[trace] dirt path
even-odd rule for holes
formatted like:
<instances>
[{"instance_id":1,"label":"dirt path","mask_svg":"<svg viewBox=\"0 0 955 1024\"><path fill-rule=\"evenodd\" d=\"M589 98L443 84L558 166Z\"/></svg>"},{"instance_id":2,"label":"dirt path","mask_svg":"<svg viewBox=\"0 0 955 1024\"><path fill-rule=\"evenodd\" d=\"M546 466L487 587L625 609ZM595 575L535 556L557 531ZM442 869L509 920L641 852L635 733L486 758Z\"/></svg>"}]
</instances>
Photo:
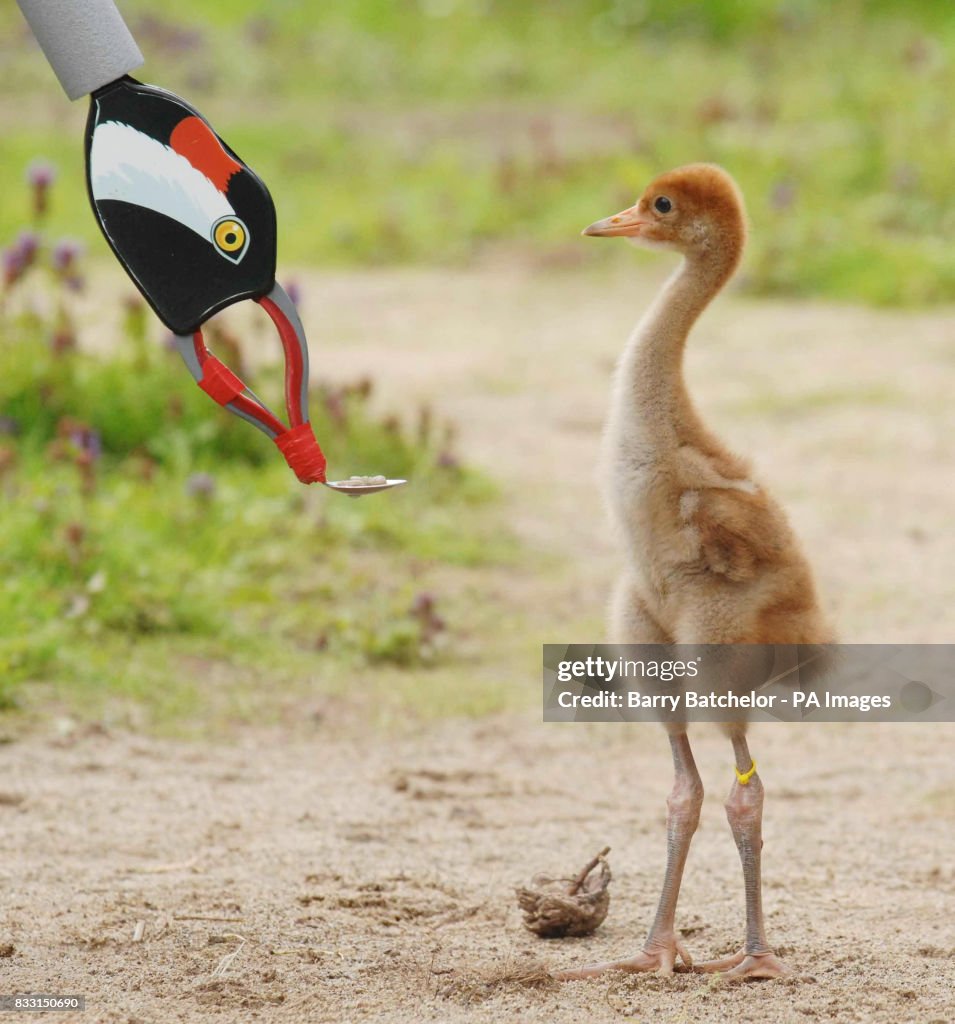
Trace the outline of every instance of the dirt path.
<instances>
[{"instance_id":1,"label":"dirt path","mask_svg":"<svg viewBox=\"0 0 955 1024\"><path fill-rule=\"evenodd\" d=\"M258 736L214 751L124 737L79 735L65 745L34 740L2 749L2 936L16 951L0 962L1 989L86 993L90 1008L83 1022L266 1021L566 1021L763 1022L818 1021L948 1024L955 1018L955 868L950 857L955 810L950 781L952 731L919 727L767 727L756 741L769 798L765 850L769 928L799 975L781 984L725 986L695 976L618 978L550 989L500 979L523 970L636 951L652 914L663 858L663 807L670 780L665 738L655 731L636 737L616 728L546 727L529 719L449 725L403 740L331 742L319 731L312 742L289 746L281 736ZM720 737L703 730L696 742L709 798L691 856L679 918L690 949L702 957L734 951L742 935L742 895L737 858L720 806L730 770ZM536 870L570 871L607 842L616 873L610 917L593 938L547 943L523 932L511 888ZM146 923L142 941L132 941L138 921Z\"/></svg>"},{"instance_id":2,"label":"dirt path","mask_svg":"<svg viewBox=\"0 0 955 1024\"><path fill-rule=\"evenodd\" d=\"M702 412L720 435L754 460L759 477L782 498L810 552L845 641L942 641L955 635L955 574L938 568L955 565L951 522L955 508L955 338L951 310L929 314L891 313L822 304L748 301L730 296L721 298L694 329L687 358L688 377ZM577 622L603 601L616 556L592 481L612 366L640 312L645 308L660 279L637 270L603 277L567 272L537 272L518 266L465 274L408 270L374 275L303 276L306 324L316 344L315 371L335 376L370 373L389 404L421 396L459 423L466 453L514 488L512 520L532 545L561 553L575 591L567 622Z\"/></svg>"},{"instance_id":3,"label":"dirt path","mask_svg":"<svg viewBox=\"0 0 955 1024\"><path fill-rule=\"evenodd\" d=\"M660 882L669 763L662 732L614 727L543 726L535 707L538 679L528 678L528 713L476 722L445 722L405 735L365 734L328 716L308 736L249 731L235 744L203 747L83 729L18 738L0 747L0 954L0 993L26 989L87 994L83 1024L185 1021L541 1021L768 1022L819 1021L948 1024L955 1019L955 804L951 786L953 726L762 727L753 738L767 790L766 897L771 933L798 974L787 982L733 987L692 976L605 979L556 989L533 985L540 966L626 953L641 943ZM847 640L947 640L955 627L951 536L955 358L945 315L900 315L728 300L700 325L689 367L704 409L741 450L757 453L761 475L782 494L811 550ZM609 367L652 283L644 279L541 275L518 268L456 275L424 271L307 278L305 318L316 341L315 369L341 377L371 371L386 401L424 397L460 422L462 449L509 484L513 522L530 545L553 555L556 568L527 590L548 640L585 639L598 624L614 558L591 479ZM691 856L679 918L691 950L703 957L735 949L742 932L742 881L720 804L731 778L724 740L704 728L695 740L709 798ZM593 938L543 943L522 931L511 888L536 870L573 869L606 843L615 871L610 917Z\"/></svg>"}]
</instances>

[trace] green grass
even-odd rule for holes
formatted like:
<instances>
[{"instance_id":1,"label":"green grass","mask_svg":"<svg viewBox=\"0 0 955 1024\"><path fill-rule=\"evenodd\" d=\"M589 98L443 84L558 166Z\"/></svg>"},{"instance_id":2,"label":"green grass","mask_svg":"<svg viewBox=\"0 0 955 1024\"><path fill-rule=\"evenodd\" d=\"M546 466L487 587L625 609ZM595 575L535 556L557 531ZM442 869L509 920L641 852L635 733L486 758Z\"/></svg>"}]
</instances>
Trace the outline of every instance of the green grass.
<instances>
[{"instance_id":1,"label":"green grass","mask_svg":"<svg viewBox=\"0 0 955 1024\"><path fill-rule=\"evenodd\" d=\"M183 722L198 705L207 710L223 697L237 701L254 682L270 691L251 703L258 709L302 688L334 694L353 673L411 670L411 680L456 663L454 636L473 622L466 593L468 581L484 567L510 562L515 551L496 517L491 486L469 471L434 469L426 457L416 459L412 485L383 499L352 501L302 488L275 456L260 464L233 459L217 463L183 454L144 473L140 459L104 456L92 493L84 493L76 467L22 445L16 466L5 473L6 509L0 527L0 706L14 707L33 693L53 693L90 714L119 698L141 703L156 724ZM415 603L437 568L457 570L457 580L434 593L438 615L452 620L446 647L435 647ZM191 494L190 479L203 465L212 468L213 494ZM222 678L216 691L205 693L210 665ZM350 443L342 457L362 458L363 448Z\"/></svg>"},{"instance_id":2,"label":"green grass","mask_svg":"<svg viewBox=\"0 0 955 1024\"><path fill-rule=\"evenodd\" d=\"M191 381L175 353L148 342L144 306L127 312L125 345L112 355L94 355L68 344L73 299L41 251L36 262L0 300L0 480L5 509L0 521L0 711L48 707L51 698L84 715L126 716L159 728L200 731L224 720L274 717L289 700L341 694L358 703L374 701L375 713L469 711L501 699L500 686L482 696L474 685L448 685L471 653L468 636L493 630L474 593L488 567L511 564L516 548L498 514L493 485L459 463L450 448L450 430L425 408L406 412L404 421L374 410L371 381L312 394L313 421L332 468L363 473L383 472L411 479L407 488L356 501L299 484L264 435L218 409ZM281 393L277 371L257 373L264 394ZM217 349L232 364L241 357L221 335Z\"/></svg>"},{"instance_id":3,"label":"green grass","mask_svg":"<svg viewBox=\"0 0 955 1024\"><path fill-rule=\"evenodd\" d=\"M950 199L950 169L955 160L955 21L945 4L806 0L579 0L540 5L524 0L329 0L320 4L170 0L151 22L143 0L123 4L149 62L140 75L190 97L270 185L279 208L282 262L352 265L404 262L463 263L502 243L545 256L558 251L595 266L632 257L626 248L578 240L580 227L630 201L652 175L675 164L702 159L720 161L736 174L747 195L754 231L744 280L751 292L827 296L880 304L937 303L955 299L955 208ZM22 169L35 154L47 155L61 167L57 212L65 231L88 239L98 255L107 255L84 204L81 167L82 102L69 108L42 59L17 38L18 11L0 12L5 157L0 195L0 238L14 230L23 201Z\"/></svg>"},{"instance_id":4,"label":"green grass","mask_svg":"<svg viewBox=\"0 0 955 1024\"><path fill-rule=\"evenodd\" d=\"M511 558L512 548L485 525L490 519L486 486L468 477L454 485L418 476L414 488L383 503L351 502L300 491L283 466L273 462L261 467L226 465L216 473L213 498L190 497L181 470L159 470L148 480L126 461L103 468L93 496L79 492L74 467L27 456L5 481L10 500L0 527L0 704L13 705L38 684L87 708L98 709L105 697L136 699L159 721L176 718L207 701L203 665L218 666L237 694L249 673L278 690L314 676L326 680L320 689L335 691L334 679L372 665L424 672L454 656L432 651L413 602L433 563L471 569ZM460 613L454 590L436 595L441 615Z\"/></svg>"}]
</instances>

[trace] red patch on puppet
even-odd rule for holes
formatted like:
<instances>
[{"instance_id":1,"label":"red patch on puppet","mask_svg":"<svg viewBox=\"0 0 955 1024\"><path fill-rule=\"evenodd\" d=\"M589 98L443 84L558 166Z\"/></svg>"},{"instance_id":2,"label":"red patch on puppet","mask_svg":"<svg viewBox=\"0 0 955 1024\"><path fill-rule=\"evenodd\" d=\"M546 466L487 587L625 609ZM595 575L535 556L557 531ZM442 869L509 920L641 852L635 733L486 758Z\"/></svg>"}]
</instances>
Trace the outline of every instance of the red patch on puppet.
<instances>
[{"instance_id":1,"label":"red patch on puppet","mask_svg":"<svg viewBox=\"0 0 955 1024\"><path fill-rule=\"evenodd\" d=\"M172 132L169 143L172 149L189 161L191 165L207 177L221 192L225 192L232 176L242 169L242 165L228 155L219 139L204 121L196 116L189 116L178 123Z\"/></svg>"}]
</instances>

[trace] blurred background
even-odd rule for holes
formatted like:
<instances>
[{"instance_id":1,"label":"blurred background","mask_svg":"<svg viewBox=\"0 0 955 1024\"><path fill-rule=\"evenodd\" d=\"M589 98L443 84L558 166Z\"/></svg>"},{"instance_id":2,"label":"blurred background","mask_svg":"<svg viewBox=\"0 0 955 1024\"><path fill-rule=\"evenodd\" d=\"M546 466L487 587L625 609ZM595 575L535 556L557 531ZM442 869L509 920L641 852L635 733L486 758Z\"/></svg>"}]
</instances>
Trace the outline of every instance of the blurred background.
<instances>
[{"instance_id":1,"label":"blurred background","mask_svg":"<svg viewBox=\"0 0 955 1024\"><path fill-rule=\"evenodd\" d=\"M458 418L520 396L527 381L505 369L480 369L485 395L435 409L441 378L406 394L379 385L400 371L384 351L439 362L447 352L476 352L484 342L449 316L452 303L479 321L490 295L505 296L500 332L527 302L545 332L571 282L599 298L635 266L660 265L623 245L582 244L579 228L630 203L651 176L678 163L710 159L731 168L747 196L754 236L738 288L745 295L930 310L955 300L951 167L955 165L955 17L950 6L927 0L555 0L545 5L522 0L123 1L120 5L148 61L137 76L186 96L270 186L279 213L281 279L309 310L377 308L381 316L338 323L357 347L371 330L382 343L363 364L343 357L337 375L320 359L313 405L331 460L351 471L414 476L416 487L371 501L345 502L299 488L257 433L219 413L191 384L99 236L86 201L82 157L86 102L68 103L13 4L0 10L0 228L4 273L0 305L0 579L0 705L23 712L54 705L177 729L270 714L299 717L301 694L348 694L354 673L373 663L377 708L478 713L507 704L516 676L535 670L537 643L561 614L538 598L513 597L521 571L554 583L567 538L532 551L525 542L548 531L539 518L530 529L487 464L460 448ZM806 411L837 417L861 400L875 416L922 401L931 369L908 391L856 372L857 392L817 387L811 399L753 391L727 400L728 418L769 432ZM254 358L267 326L227 312L208 335L220 356L275 389L275 367ZM599 379L639 310L636 291L608 322ZM592 597L563 612L585 634L598 632L604 595L598 579ZM603 384L568 430L595 446ZM880 355L885 367L904 355L906 320L889 321L895 346ZM508 282L528 273L551 284L511 295ZM870 337L871 319L849 326L834 312L839 332ZM859 616L882 598L876 586L854 605ZM830 525L805 512L806 528L825 538ZM794 482L792 499L811 498Z\"/></svg>"},{"instance_id":2,"label":"blurred background","mask_svg":"<svg viewBox=\"0 0 955 1024\"><path fill-rule=\"evenodd\" d=\"M746 285L754 291L833 296L884 304L939 302L955 298L950 170L955 160L953 39L955 18L950 5L922 0L558 0L543 7L524 0L329 0L324 3L244 0L126 0L121 6L148 61L137 75L192 99L276 193L284 261L357 266L386 263L464 263L489 256L498 245L521 247L537 259L596 260L620 256L619 249L577 246L571 229L629 201L658 169L701 158L724 163L740 178L756 228ZM104 255L83 200L81 132L86 103L67 103L16 9L2 12L3 166L0 230L8 238L23 224L23 173L32 159L44 155L62 171L55 208L57 229L95 244L94 256Z\"/></svg>"}]
</instances>

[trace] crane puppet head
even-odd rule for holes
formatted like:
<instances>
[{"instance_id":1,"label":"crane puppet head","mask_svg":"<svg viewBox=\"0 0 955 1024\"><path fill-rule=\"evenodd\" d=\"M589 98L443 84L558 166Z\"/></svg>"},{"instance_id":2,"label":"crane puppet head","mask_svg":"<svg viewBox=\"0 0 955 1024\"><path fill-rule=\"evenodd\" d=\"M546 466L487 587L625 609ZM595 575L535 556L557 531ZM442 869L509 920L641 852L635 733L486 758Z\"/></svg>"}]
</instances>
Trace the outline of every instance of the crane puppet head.
<instances>
[{"instance_id":1,"label":"crane puppet head","mask_svg":"<svg viewBox=\"0 0 955 1024\"><path fill-rule=\"evenodd\" d=\"M265 186L191 106L166 91L124 78L94 95L87 132L89 196L109 244L161 319L177 334L190 333L212 314L234 302L267 294L274 285L276 246L275 208Z\"/></svg>"}]
</instances>

